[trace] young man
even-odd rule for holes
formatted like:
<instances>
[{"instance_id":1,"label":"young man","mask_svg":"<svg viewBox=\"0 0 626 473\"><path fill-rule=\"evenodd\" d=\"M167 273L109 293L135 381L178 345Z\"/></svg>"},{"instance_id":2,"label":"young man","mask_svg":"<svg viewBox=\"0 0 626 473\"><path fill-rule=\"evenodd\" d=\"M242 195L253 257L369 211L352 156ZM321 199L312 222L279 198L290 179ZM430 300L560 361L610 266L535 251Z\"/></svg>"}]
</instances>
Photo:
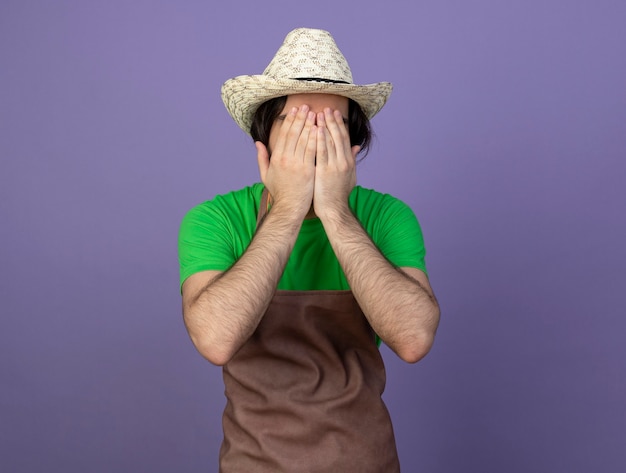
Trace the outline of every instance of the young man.
<instances>
[{"instance_id":1,"label":"young man","mask_svg":"<svg viewBox=\"0 0 626 473\"><path fill-rule=\"evenodd\" d=\"M223 418L224 440L220 453L220 472L276 472L281 471L332 472L389 472L400 471L390 418L381 398L386 378L376 340L382 340L402 359L413 364L427 354L432 345L439 318L439 309L426 274L421 229L412 211L398 199L356 186L356 158L370 143L369 120L383 107L391 92L391 83L355 85L345 58L328 32L302 28L291 31L262 75L237 77L224 83L221 94L227 109L238 125L255 139L261 182L194 207L182 222L179 240L184 321L196 349L212 363L223 366L227 403Z\"/></svg>"}]
</instances>

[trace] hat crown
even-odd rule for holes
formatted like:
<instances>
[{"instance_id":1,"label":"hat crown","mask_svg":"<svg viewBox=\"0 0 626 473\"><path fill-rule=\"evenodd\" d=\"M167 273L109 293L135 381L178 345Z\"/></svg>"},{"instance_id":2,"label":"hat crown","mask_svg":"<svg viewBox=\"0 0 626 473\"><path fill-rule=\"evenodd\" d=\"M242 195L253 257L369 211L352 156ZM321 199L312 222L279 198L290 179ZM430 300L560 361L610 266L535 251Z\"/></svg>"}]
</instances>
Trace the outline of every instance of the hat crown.
<instances>
[{"instance_id":1,"label":"hat crown","mask_svg":"<svg viewBox=\"0 0 626 473\"><path fill-rule=\"evenodd\" d=\"M353 84L352 74L347 61L339 49L330 33L324 30L305 28L298 28L289 33L274 57L265 70L263 74L274 78L291 79L302 79L327 81Z\"/></svg>"}]
</instances>

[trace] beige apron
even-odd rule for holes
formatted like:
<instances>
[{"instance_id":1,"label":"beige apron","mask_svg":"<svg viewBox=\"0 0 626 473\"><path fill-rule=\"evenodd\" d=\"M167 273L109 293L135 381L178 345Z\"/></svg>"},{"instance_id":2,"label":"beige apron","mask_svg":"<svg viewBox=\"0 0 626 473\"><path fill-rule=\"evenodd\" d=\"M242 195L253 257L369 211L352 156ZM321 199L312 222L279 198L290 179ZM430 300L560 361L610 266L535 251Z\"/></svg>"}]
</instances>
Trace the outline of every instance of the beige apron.
<instances>
[{"instance_id":1,"label":"beige apron","mask_svg":"<svg viewBox=\"0 0 626 473\"><path fill-rule=\"evenodd\" d=\"M220 473L288 472L389 473L400 472L390 416L381 398L385 385L385 369L370 326L350 291L277 291L255 332L223 369L227 405L223 417L224 440L220 452ZM267 209L266 203L262 201L259 213L260 219Z\"/></svg>"}]
</instances>

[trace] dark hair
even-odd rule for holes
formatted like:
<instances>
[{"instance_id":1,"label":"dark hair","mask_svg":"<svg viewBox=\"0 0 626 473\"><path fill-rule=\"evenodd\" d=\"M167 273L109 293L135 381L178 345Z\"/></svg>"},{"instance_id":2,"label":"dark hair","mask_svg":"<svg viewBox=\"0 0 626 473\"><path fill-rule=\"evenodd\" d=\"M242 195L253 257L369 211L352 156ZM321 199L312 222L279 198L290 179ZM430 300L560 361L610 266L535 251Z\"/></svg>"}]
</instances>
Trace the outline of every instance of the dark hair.
<instances>
[{"instance_id":1,"label":"dark hair","mask_svg":"<svg viewBox=\"0 0 626 473\"><path fill-rule=\"evenodd\" d=\"M269 146L269 136L273 124L283 110L288 96L282 96L265 102L258 108L253 117L250 133L254 141L261 141L265 146ZM349 98L348 128L351 142L351 146L358 145L361 147L359 153L362 159L366 156L369 151L373 135L369 120L358 104Z\"/></svg>"}]
</instances>

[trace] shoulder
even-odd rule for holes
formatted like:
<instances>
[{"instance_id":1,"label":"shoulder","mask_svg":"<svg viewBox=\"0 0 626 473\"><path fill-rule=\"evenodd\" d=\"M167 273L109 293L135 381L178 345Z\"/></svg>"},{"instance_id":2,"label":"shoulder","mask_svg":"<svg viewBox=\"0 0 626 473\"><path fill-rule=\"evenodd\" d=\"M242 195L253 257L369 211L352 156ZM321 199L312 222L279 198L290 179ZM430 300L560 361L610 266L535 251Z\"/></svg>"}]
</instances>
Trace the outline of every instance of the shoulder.
<instances>
[{"instance_id":1,"label":"shoulder","mask_svg":"<svg viewBox=\"0 0 626 473\"><path fill-rule=\"evenodd\" d=\"M353 212L363 227L377 245L387 242L395 243L400 239L412 240L416 242L421 242L423 238L420 224L412 209L400 199L389 194L381 193L374 190L356 186L350 197L350 205Z\"/></svg>"},{"instance_id":2,"label":"shoulder","mask_svg":"<svg viewBox=\"0 0 626 473\"><path fill-rule=\"evenodd\" d=\"M224 194L220 194L191 208L184 217L183 222L197 220L220 218L232 219L250 214L256 215L264 186L260 182L255 184L233 191Z\"/></svg>"},{"instance_id":3,"label":"shoulder","mask_svg":"<svg viewBox=\"0 0 626 473\"><path fill-rule=\"evenodd\" d=\"M212 199L195 206L186 213L180 225L178 237L178 252L180 268L181 284L192 274L202 271L212 270L223 271L230 267L241 255L251 240L255 230L257 211L263 189L263 184L255 184L248 187L217 196Z\"/></svg>"},{"instance_id":4,"label":"shoulder","mask_svg":"<svg viewBox=\"0 0 626 473\"><path fill-rule=\"evenodd\" d=\"M377 220L389 218L404 218L408 215L414 216L413 212L409 206L401 200L390 194L382 193L372 189L356 186L353 190L350 196L350 207L357 217L364 224L371 220Z\"/></svg>"},{"instance_id":5,"label":"shoulder","mask_svg":"<svg viewBox=\"0 0 626 473\"><path fill-rule=\"evenodd\" d=\"M259 183L224 194L218 195L211 199L192 207L183 217L179 231L179 241L185 242L200 239L205 240L211 235L221 235L224 239L237 238L245 238L249 233L254 231L259 204L264 186Z\"/></svg>"},{"instance_id":6,"label":"shoulder","mask_svg":"<svg viewBox=\"0 0 626 473\"><path fill-rule=\"evenodd\" d=\"M354 189L350 201L352 210L359 221L372 240L386 258L398 267L411 267L419 269L426 273L424 240L420 225L412 209L405 203L399 199L389 194L385 194L369 189L359 187Z\"/></svg>"}]
</instances>

